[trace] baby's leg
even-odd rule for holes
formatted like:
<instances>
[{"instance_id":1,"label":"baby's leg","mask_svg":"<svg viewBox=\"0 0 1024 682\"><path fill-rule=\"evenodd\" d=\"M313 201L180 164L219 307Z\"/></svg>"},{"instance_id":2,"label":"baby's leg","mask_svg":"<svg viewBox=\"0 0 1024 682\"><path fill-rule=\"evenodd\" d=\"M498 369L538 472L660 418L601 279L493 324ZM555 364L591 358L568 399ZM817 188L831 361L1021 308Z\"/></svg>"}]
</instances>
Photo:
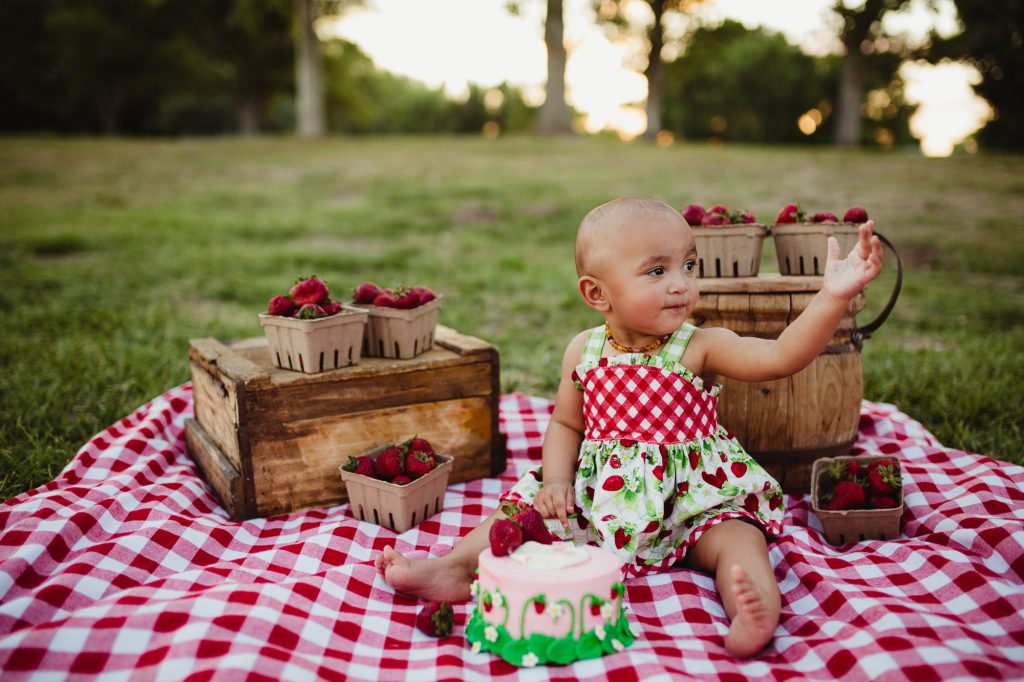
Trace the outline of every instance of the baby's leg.
<instances>
[{"instance_id":1,"label":"baby's leg","mask_svg":"<svg viewBox=\"0 0 1024 682\"><path fill-rule=\"evenodd\" d=\"M766 540L761 530L749 523L736 519L728 519L713 527L701 536L687 554L686 561L689 566L714 574L719 593L731 624L725 640L726 649L736 657L753 657L768 644L778 623L781 599L769 557Z\"/></svg>"},{"instance_id":2,"label":"baby's leg","mask_svg":"<svg viewBox=\"0 0 1024 682\"><path fill-rule=\"evenodd\" d=\"M392 547L387 547L375 559L375 566L386 582L397 591L428 600L443 600L451 602L461 602L471 599L470 588L477 567L479 553L489 545L489 534L491 525L501 514L499 509L455 544L453 551L444 557L427 559L409 559L399 553Z\"/></svg>"}]
</instances>

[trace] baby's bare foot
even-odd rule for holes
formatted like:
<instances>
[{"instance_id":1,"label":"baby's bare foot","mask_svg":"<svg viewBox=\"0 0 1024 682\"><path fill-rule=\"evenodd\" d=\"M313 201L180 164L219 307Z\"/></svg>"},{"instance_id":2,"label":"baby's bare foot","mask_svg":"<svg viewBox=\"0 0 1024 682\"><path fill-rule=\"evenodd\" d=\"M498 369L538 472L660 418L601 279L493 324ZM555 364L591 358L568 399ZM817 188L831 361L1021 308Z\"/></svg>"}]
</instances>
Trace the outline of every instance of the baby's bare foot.
<instances>
[{"instance_id":1,"label":"baby's bare foot","mask_svg":"<svg viewBox=\"0 0 1024 682\"><path fill-rule=\"evenodd\" d=\"M385 547L382 553L375 558L375 565L378 572L382 574L386 582L398 592L428 600L442 600L452 602L461 602L471 599L470 586L472 579L472 572L443 558L431 559L410 559L402 555L391 547Z\"/></svg>"},{"instance_id":2,"label":"baby's bare foot","mask_svg":"<svg viewBox=\"0 0 1024 682\"><path fill-rule=\"evenodd\" d=\"M735 656L744 658L753 656L760 652L771 639L778 621L778 608L771 599L757 588L743 569L738 564L731 567L732 588L736 603L736 612L725 640L725 645L728 652Z\"/></svg>"}]
</instances>

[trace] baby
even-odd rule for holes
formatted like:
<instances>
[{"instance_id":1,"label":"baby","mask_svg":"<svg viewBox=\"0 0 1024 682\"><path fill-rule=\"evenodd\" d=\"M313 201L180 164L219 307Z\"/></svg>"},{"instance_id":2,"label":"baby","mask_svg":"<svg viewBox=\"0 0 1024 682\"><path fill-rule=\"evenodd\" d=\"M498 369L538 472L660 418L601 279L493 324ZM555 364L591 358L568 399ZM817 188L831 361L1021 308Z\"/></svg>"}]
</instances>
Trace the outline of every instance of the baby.
<instances>
[{"instance_id":1,"label":"baby","mask_svg":"<svg viewBox=\"0 0 1024 682\"><path fill-rule=\"evenodd\" d=\"M830 237L823 286L801 315L775 340L741 337L725 328L697 328L685 322L697 304L696 246L691 230L678 211L661 202L643 198L620 198L595 208L581 221L576 240L577 287L586 304L602 315L606 324L577 334L565 351L554 409L543 443L541 468L528 471L500 500L537 507L553 533L563 539L603 546L623 559L627 578L683 565L712 574L731 624L724 645L736 657L754 656L769 643L779 620L780 596L768 550L768 538L782 532L783 495L779 486L717 422L715 377L761 382L794 374L812 362L832 337L850 302L881 271L881 246L870 221L861 226L858 245L841 261L838 242ZM394 589L430 600L468 601L479 553L489 545L489 531L500 510L462 538L448 556L412 561L388 547L375 560L376 568Z\"/></svg>"}]
</instances>

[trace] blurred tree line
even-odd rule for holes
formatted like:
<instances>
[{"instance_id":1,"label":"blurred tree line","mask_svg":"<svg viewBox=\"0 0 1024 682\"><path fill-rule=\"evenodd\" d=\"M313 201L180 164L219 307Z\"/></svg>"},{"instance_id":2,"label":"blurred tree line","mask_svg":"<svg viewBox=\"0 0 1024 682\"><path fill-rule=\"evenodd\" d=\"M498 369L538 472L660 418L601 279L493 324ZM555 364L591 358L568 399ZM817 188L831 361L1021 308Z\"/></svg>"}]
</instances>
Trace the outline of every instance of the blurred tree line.
<instances>
[{"instance_id":1,"label":"blurred tree line","mask_svg":"<svg viewBox=\"0 0 1024 682\"><path fill-rule=\"evenodd\" d=\"M212 134L294 130L296 121L295 84L296 0L4 0L0 5L0 130L122 134ZM807 55L780 35L728 21L716 26L691 25L679 57L658 67L658 121L653 133L664 129L681 138L784 143L833 143L836 139L841 82L849 75L849 51L857 39L870 47L878 42L881 13L903 6L898 0L876 0L853 12L839 34L849 44L847 54L820 58ZM339 133L468 133L531 130L538 114L514 87L471 87L467 97L453 99L440 90L381 70L356 46L339 39L320 43L328 131ZM1022 131L1021 0L993 0L980 6L966 0L957 3L964 31L953 39L935 40L929 52L916 55L936 60L965 55L986 77L978 90L992 102L999 115L987 138L994 146L1021 146ZM860 143L885 147L912 141L907 122L913 109L904 102L898 68L907 51L872 48L857 54L858 87L863 91L856 134ZM561 1L548 0L549 18L561 19ZM547 26L549 42L558 42L558 32ZM862 41L854 28L871 37Z\"/></svg>"}]
</instances>

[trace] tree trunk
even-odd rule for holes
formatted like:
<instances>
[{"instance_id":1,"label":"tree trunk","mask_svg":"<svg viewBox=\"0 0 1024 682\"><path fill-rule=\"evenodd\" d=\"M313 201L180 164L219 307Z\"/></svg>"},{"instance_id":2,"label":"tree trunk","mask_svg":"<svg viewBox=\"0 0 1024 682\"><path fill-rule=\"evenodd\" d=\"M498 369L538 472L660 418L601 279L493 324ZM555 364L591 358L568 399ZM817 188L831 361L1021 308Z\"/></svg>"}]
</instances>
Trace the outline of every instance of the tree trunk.
<instances>
[{"instance_id":1,"label":"tree trunk","mask_svg":"<svg viewBox=\"0 0 1024 682\"><path fill-rule=\"evenodd\" d=\"M662 17L664 13L664 4L662 0L649 0L654 14L654 21L649 34L650 50L648 63L644 73L648 87L648 93L646 106L647 126L643 136L647 139L654 139L662 128L662 113L664 89L663 66L661 54L664 43L664 32L662 24Z\"/></svg>"},{"instance_id":2,"label":"tree trunk","mask_svg":"<svg viewBox=\"0 0 1024 682\"><path fill-rule=\"evenodd\" d=\"M857 48L849 47L841 62L836 125L836 142L838 146L849 147L859 146L861 142L861 105L864 95L865 79L863 54Z\"/></svg>"},{"instance_id":3,"label":"tree trunk","mask_svg":"<svg viewBox=\"0 0 1024 682\"><path fill-rule=\"evenodd\" d=\"M260 107L255 97L243 95L240 99L238 106L238 123L240 136L256 136L259 132L259 113Z\"/></svg>"},{"instance_id":4,"label":"tree trunk","mask_svg":"<svg viewBox=\"0 0 1024 682\"><path fill-rule=\"evenodd\" d=\"M296 67L296 104L297 130L300 137L311 138L322 137L325 133L325 108L321 72L321 62L318 39L313 26L315 15L313 8L313 0L296 0L297 12Z\"/></svg>"},{"instance_id":5,"label":"tree trunk","mask_svg":"<svg viewBox=\"0 0 1024 682\"><path fill-rule=\"evenodd\" d=\"M570 112L565 100L565 73L567 57L564 41L563 0L547 0L547 13L545 23L545 42L547 50L547 72L546 97L539 113L535 128L538 134L566 134L572 132Z\"/></svg>"}]
</instances>

